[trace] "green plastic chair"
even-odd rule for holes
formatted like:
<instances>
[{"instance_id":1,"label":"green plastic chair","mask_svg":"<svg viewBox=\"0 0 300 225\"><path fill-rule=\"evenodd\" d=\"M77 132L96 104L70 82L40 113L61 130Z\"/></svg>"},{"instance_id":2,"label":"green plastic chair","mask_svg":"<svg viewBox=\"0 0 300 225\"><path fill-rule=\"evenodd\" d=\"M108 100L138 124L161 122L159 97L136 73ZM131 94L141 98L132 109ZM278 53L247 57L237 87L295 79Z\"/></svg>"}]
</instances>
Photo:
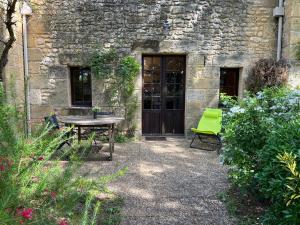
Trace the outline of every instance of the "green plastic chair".
<instances>
[{"instance_id":1,"label":"green plastic chair","mask_svg":"<svg viewBox=\"0 0 300 225\"><path fill-rule=\"evenodd\" d=\"M194 134L192 141L190 145L191 148L197 148L193 146L194 140L198 137L200 142L204 143L209 144L215 147L219 147L218 152L221 146L221 141L220 134L222 126L222 110L220 109L206 108L198 124L198 128L192 128L191 130ZM207 140L207 137L211 137L215 138L217 142L212 142ZM206 150L213 150L211 149L205 148L201 148L201 149Z\"/></svg>"}]
</instances>

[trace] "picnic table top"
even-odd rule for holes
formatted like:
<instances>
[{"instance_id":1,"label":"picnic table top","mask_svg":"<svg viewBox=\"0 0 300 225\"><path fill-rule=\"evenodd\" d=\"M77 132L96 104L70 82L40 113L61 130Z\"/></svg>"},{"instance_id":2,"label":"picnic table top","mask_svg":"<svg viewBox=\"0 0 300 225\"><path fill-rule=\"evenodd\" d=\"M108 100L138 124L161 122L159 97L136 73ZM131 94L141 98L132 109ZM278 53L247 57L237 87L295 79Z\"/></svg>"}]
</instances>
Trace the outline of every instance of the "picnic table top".
<instances>
[{"instance_id":1,"label":"picnic table top","mask_svg":"<svg viewBox=\"0 0 300 225\"><path fill-rule=\"evenodd\" d=\"M75 125L76 126L89 126L108 125L117 124L121 122L121 121L125 119L122 117L113 116L109 115L102 115L96 117L98 118L94 119L93 116L63 116L59 117L59 119L62 123Z\"/></svg>"}]
</instances>

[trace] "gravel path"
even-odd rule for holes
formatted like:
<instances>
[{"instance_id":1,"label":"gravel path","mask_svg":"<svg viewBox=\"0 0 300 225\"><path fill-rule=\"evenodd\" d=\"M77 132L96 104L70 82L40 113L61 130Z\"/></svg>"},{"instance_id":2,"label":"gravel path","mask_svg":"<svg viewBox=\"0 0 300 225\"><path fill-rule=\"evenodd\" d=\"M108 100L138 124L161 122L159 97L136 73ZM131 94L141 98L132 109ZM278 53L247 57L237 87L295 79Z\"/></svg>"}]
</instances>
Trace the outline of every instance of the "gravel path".
<instances>
[{"instance_id":1,"label":"gravel path","mask_svg":"<svg viewBox=\"0 0 300 225\"><path fill-rule=\"evenodd\" d=\"M168 141L147 141L124 144L116 146L116 151L113 162L90 162L83 166L83 172L89 176L98 176L102 174L106 175L116 171L124 166L128 166L128 172L125 176L110 184L110 189L120 194L125 200L125 205L122 212L123 216L121 225L156 225L160 224L169 225L226 225L233 224L228 215L224 205L218 198L218 194L228 188L226 168L220 165L216 152L208 152L196 150L188 148L189 144L188 140L182 139L168 138Z\"/></svg>"}]
</instances>

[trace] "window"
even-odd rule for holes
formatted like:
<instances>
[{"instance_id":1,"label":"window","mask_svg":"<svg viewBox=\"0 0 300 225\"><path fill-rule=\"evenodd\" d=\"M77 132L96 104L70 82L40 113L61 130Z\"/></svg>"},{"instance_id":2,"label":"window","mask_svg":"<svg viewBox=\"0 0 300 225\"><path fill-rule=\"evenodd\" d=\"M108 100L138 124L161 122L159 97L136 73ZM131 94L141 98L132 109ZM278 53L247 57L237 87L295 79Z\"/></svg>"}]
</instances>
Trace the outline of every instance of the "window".
<instances>
[{"instance_id":1,"label":"window","mask_svg":"<svg viewBox=\"0 0 300 225\"><path fill-rule=\"evenodd\" d=\"M72 106L82 106L91 107L92 105L92 100L91 79L91 72L89 68L72 67L70 68L71 80L71 88Z\"/></svg>"},{"instance_id":2,"label":"window","mask_svg":"<svg viewBox=\"0 0 300 225\"><path fill-rule=\"evenodd\" d=\"M220 75L220 93L224 93L230 96L237 97L238 97L239 78L239 68L221 68Z\"/></svg>"}]
</instances>

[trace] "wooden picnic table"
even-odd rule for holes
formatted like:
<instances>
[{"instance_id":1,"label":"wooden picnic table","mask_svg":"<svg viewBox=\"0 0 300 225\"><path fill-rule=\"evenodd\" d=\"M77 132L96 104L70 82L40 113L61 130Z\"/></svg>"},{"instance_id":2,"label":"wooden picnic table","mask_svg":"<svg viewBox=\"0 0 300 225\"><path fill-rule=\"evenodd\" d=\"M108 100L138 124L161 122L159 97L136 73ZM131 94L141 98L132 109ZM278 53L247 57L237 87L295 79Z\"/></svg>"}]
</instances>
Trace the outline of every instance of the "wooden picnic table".
<instances>
[{"instance_id":1,"label":"wooden picnic table","mask_svg":"<svg viewBox=\"0 0 300 225\"><path fill-rule=\"evenodd\" d=\"M109 115L105 115L103 116L99 116L95 119L91 116L65 116L59 117L59 120L67 126L72 126L77 127L78 131L78 142L81 142L81 136L82 136L81 132L81 128L84 127L108 127L109 133L109 142L110 160L112 160L112 155L114 151L114 142L115 128L116 124L120 123L120 122L125 119L122 117L118 117Z\"/></svg>"}]
</instances>

